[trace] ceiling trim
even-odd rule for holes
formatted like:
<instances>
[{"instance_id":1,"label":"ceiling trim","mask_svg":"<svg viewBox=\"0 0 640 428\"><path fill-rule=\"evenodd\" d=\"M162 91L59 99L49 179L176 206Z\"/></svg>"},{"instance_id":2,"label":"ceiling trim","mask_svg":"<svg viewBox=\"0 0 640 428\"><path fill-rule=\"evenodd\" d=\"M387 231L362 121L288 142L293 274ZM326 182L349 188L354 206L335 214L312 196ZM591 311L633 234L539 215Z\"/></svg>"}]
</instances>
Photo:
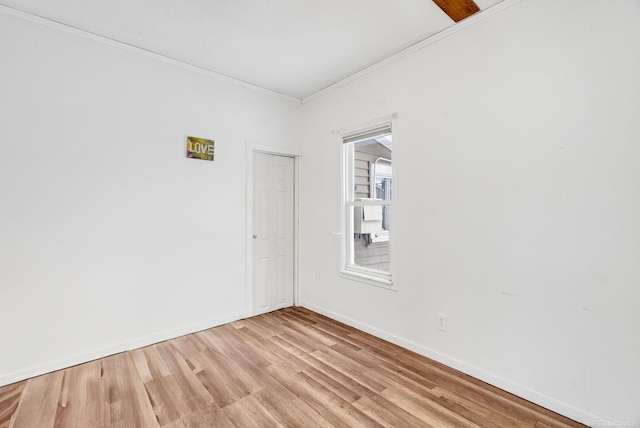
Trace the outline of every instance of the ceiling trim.
<instances>
[{"instance_id":1,"label":"ceiling trim","mask_svg":"<svg viewBox=\"0 0 640 428\"><path fill-rule=\"evenodd\" d=\"M138 54L222 81L298 104L304 104L322 96L344 85L430 45L467 28L518 3L523 0L505 0L499 3L449 27L442 31L431 36L349 76L323 88L308 96L301 98L287 95L253 84L240 80L173 58L114 39L97 34L15 8L0 4L0 13L16 17L104 44Z\"/></svg>"},{"instance_id":2,"label":"ceiling trim","mask_svg":"<svg viewBox=\"0 0 640 428\"><path fill-rule=\"evenodd\" d=\"M318 91L306 97L302 98L301 102L304 104L322 96L344 85L387 65L392 63L425 47L437 42L469 27L522 1L523 0L505 0L495 5L477 13L464 20L457 23L403 50L357 72Z\"/></svg>"},{"instance_id":3,"label":"ceiling trim","mask_svg":"<svg viewBox=\"0 0 640 428\"><path fill-rule=\"evenodd\" d=\"M100 35L53 20L11 7L0 4L0 13L12 16L85 38L107 45L118 48L170 64L177 66L181 68L252 90L299 104L301 103L301 99L287 95L218 73L212 71L153 51L142 48L111 38Z\"/></svg>"}]
</instances>

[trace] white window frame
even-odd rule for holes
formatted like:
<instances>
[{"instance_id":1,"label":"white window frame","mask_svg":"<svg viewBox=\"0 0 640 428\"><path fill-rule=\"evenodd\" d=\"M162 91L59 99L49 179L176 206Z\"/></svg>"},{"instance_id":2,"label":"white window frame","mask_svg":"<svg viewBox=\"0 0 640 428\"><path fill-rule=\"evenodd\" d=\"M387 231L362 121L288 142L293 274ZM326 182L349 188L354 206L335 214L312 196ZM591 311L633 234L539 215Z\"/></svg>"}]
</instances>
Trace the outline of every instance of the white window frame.
<instances>
[{"instance_id":1,"label":"white window frame","mask_svg":"<svg viewBox=\"0 0 640 428\"><path fill-rule=\"evenodd\" d=\"M341 250L340 272L341 276L390 289L395 289L393 281L393 242L389 239L391 259L391 268L390 272L355 265L353 247L354 231L354 218L353 211L354 207L371 205L376 206L392 206L392 201L386 200L368 201L364 200L358 201L354 200L354 177L353 173L354 165L354 143L378 136L392 134L392 126L391 119L395 118L395 115L368 124L360 127L340 131L341 140L342 172L342 181ZM347 144L350 144L351 152L347 153Z\"/></svg>"}]
</instances>

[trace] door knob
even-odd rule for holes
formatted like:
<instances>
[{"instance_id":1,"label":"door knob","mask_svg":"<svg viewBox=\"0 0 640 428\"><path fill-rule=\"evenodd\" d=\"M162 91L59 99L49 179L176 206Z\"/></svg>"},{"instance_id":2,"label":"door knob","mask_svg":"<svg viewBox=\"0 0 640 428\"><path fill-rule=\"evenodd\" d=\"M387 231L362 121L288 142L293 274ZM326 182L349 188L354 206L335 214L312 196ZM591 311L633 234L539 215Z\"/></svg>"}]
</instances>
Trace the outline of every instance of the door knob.
<instances>
[{"instance_id":1,"label":"door knob","mask_svg":"<svg viewBox=\"0 0 640 428\"><path fill-rule=\"evenodd\" d=\"M254 234L253 237L253 239L257 239L258 236Z\"/></svg>"}]
</instances>

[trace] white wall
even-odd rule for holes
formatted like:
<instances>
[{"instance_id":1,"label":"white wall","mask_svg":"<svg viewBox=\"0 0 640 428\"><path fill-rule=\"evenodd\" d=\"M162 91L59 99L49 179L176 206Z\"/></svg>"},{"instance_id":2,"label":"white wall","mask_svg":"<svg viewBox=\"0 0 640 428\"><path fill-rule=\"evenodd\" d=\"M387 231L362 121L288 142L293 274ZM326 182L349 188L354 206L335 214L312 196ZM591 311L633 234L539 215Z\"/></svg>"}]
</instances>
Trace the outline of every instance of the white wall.
<instances>
[{"instance_id":1,"label":"white wall","mask_svg":"<svg viewBox=\"0 0 640 428\"><path fill-rule=\"evenodd\" d=\"M123 49L0 13L0 330L0 385L33 375L235 319L246 314L245 299L245 141L273 145L293 145L297 142L300 104L237 86ZM184 158L185 135L216 139L214 163Z\"/></svg>"},{"instance_id":2,"label":"white wall","mask_svg":"<svg viewBox=\"0 0 640 428\"><path fill-rule=\"evenodd\" d=\"M245 314L245 141L292 147L302 138L301 183L301 295L303 304L391 339L594 426L640 426L640 262L640 120L640 4L635 0L524 0L510 8L310 102L301 107L297 104L238 87L124 50L0 13L0 336L4 352L0 352L0 384L237 318ZM401 114L394 124L394 246L396 292L337 277L339 247L333 234L340 229L340 143L331 131L395 112ZM184 159L183 145L186 134L216 139L215 163ZM449 331L443 334L434 329L436 311L449 315Z\"/></svg>"},{"instance_id":3,"label":"white wall","mask_svg":"<svg viewBox=\"0 0 640 428\"><path fill-rule=\"evenodd\" d=\"M304 155L301 166L301 304L375 333L594 426L640 426L640 73L640 3L635 0L524 0L463 30L303 104ZM397 292L338 277L339 244L332 233L340 230L340 140L332 131L398 112L394 125L394 162L393 251ZM448 332L435 331L435 313L448 314Z\"/></svg>"}]
</instances>

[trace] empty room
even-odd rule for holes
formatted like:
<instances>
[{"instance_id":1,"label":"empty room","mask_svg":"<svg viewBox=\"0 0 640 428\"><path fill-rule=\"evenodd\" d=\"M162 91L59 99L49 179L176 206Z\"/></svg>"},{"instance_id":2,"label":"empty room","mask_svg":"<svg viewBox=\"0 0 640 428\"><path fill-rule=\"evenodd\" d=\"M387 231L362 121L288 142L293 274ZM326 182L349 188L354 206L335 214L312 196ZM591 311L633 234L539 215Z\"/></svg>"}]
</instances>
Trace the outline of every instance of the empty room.
<instances>
[{"instance_id":1,"label":"empty room","mask_svg":"<svg viewBox=\"0 0 640 428\"><path fill-rule=\"evenodd\" d=\"M130 0L94 1L0 0L0 427L381 427L640 427L640 0L366 0L312 2L299 0Z\"/></svg>"}]
</instances>

